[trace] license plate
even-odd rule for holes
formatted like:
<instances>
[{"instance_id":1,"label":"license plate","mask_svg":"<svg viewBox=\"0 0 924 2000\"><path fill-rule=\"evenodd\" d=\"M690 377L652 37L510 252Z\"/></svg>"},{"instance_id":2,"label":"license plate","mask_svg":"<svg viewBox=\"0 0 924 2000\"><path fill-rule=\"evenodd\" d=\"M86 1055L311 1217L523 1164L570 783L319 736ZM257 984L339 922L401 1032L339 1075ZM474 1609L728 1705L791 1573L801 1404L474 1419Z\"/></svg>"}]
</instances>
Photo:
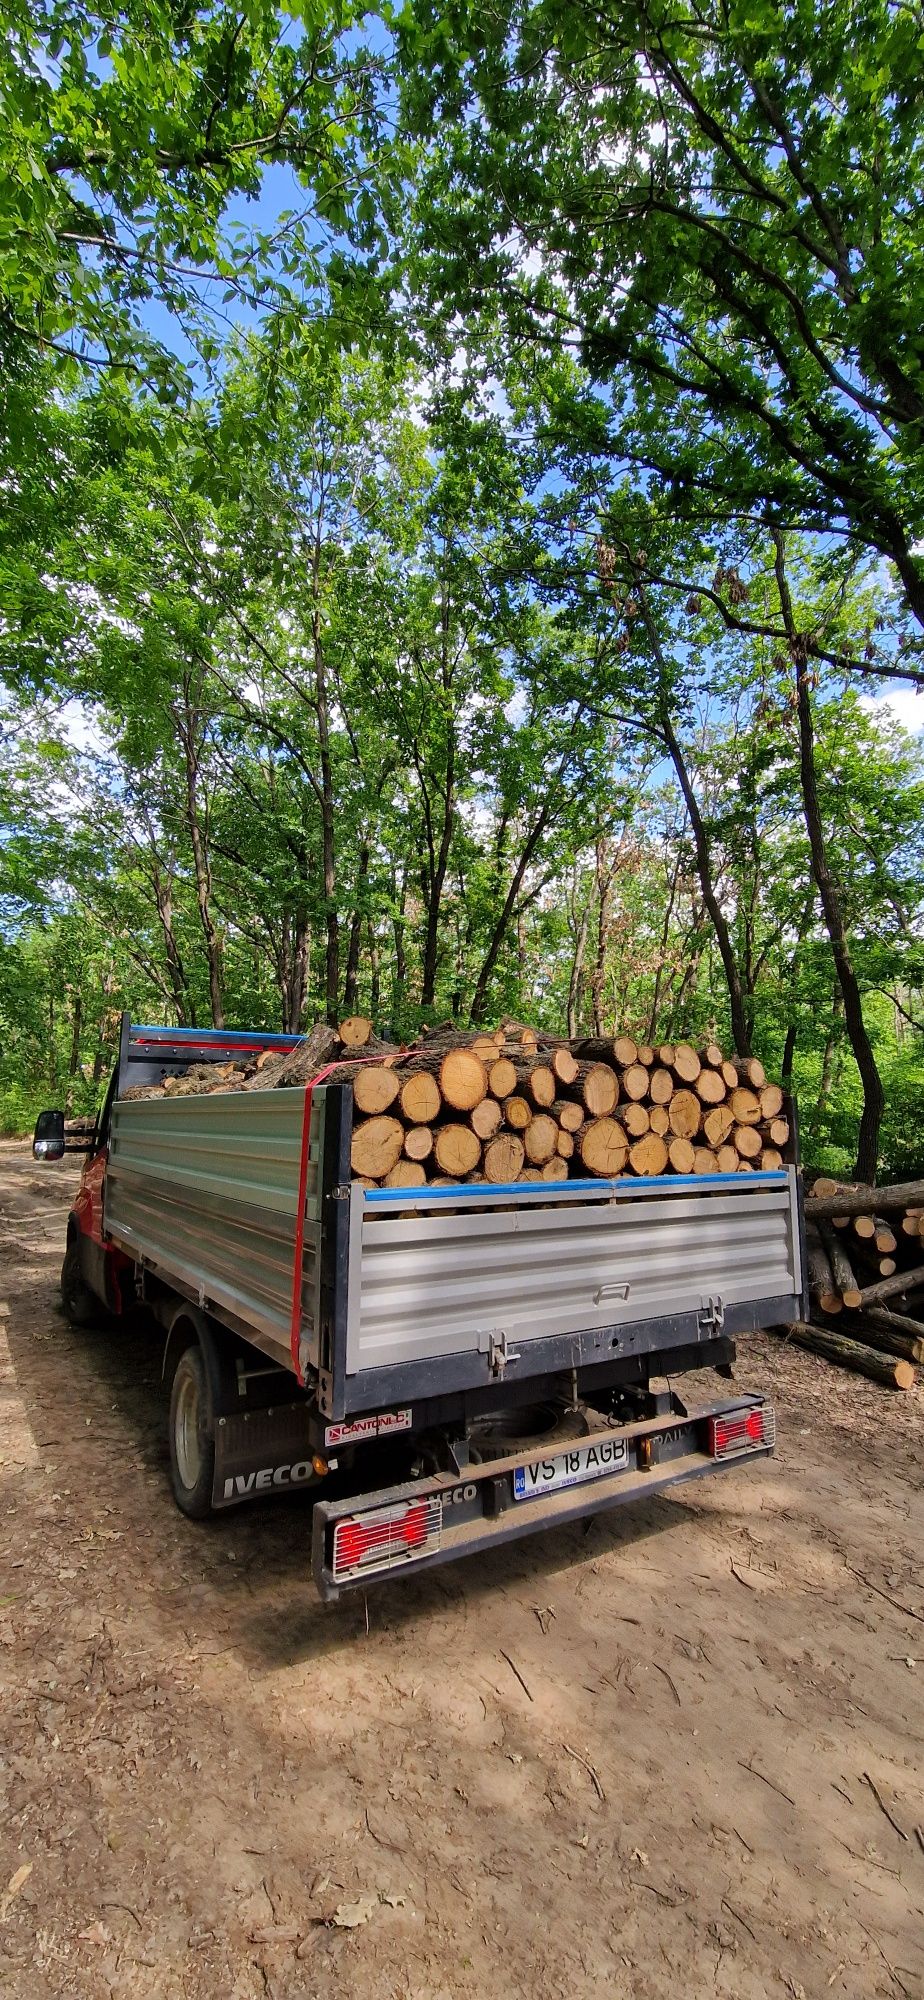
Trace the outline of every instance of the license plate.
<instances>
[{"instance_id":1,"label":"license plate","mask_svg":"<svg viewBox=\"0 0 924 2000\"><path fill-rule=\"evenodd\" d=\"M574 1448L515 1468L513 1482L514 1499L518 1501L528 1500L540 1495L578 1485L626 1469L628 1462L628 1442L624 1439L604 1439L595 1444Z\"/></svg>"}]
</instances>

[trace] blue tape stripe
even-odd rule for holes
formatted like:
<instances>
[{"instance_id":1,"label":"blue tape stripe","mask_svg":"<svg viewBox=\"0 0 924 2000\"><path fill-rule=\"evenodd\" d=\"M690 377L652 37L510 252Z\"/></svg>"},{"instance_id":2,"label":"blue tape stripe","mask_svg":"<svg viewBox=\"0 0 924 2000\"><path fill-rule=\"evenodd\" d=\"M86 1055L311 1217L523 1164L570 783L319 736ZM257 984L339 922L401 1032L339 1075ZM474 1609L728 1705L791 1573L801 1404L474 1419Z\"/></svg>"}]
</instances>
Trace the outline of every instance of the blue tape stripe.
<instances>
[{"instance_id":1,"label":"blue tape stripe","mask_svg":"<svg viewBox=\"0 0 924 2000\"><path fill-rule=\"evenodd\" d=\"M140 1039L177 1045L190 1041L201 1046L211 1042L218 1046L234 1045L240 1042L251 1044L258 1042L268 1047L277 1046L293 1049L304 1038L300 1036L269 1033L259 1030L219 1030L211 1028L171 1028L133 1024L130 1030L129 1047L133 1046Z\"/></svg>"},{"instance_id":2,"label":"blue tape stripe","mask_svg":"<svg viewBox=\"0 0 924 2000\"><path fill-rule=\"evenodd\" d=\"M410 1197L421 1197L437 1202L444 1199L458 1203L460 1198L476 1201L488 1195L508 1195L523 1196L525 1192L536 1195L558 1191L602 1193L606 1191L628 1198L640 1190L695 1188L766 1185L785 1186L789 1177L784 1171L770 1170L748 1174L636 1177L631 1180L575 1179L544 1183L459 1183L450 1187L388 1188L364 1190L364 1200L370 1203L406 1200Z\"/></svg>"}]
</instances>

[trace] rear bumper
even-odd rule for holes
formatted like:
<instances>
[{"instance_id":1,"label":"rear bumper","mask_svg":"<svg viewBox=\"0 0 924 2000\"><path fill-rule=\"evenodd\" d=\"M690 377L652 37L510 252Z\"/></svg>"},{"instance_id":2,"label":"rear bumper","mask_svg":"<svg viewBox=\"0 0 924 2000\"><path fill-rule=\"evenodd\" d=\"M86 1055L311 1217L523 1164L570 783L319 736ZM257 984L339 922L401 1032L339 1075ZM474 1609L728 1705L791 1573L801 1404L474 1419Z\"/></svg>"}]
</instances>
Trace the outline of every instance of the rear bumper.
<instances>
[{"instance_id":1,"label":"rear bumper","mask_svg":"<svg viewBox=\"0 0 924 2000\"><path fill-rule=\"evenodd\" d=\"M625 1439L628 1460L624 1469L520 1502L514 1498L514 1473L536 1460L536 1451L465 1468L462 1474L430 1477L345 1500L315 1504L313 1534L313 1575L322 1599L335 1601L343 1592L434 1566L657 1494L710 1472L726 1470L772 1453L775 1431L772 1409L759 1394L721 1400L684 1418L676 1416L603 1429L579 1441L583 1447ZM361 1526L365 1518L383 1509L427 1508L427 1549L401 1548L386 1563L345 1575L334 1560L334 1540L337 1524L348 1520ZM712 1445L714 1419L743 1418L760 1412L763 1437L726 1457L717 1457Z\"/></svg>"}]
</instances>

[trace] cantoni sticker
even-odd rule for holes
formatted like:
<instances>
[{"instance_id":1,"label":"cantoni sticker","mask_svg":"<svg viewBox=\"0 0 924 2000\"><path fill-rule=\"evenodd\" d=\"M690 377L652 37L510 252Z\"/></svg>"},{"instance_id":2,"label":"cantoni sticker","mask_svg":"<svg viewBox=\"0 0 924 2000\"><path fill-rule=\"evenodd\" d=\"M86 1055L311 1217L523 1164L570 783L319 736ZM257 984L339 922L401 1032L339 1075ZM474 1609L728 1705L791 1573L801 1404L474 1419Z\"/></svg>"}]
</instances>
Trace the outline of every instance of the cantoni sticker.
<instances>
[{"instance_id":1,"label":"cantoni sticker","mask_svg":"<svg viewBox=\"0 0 924 2000\"><path fill-rule=\"evenodd\" d=\"M325 1445L330 1447L369 1440L390 1433L406 1431L412 1427L412 1408L404 1409L332 1424L326 1427L324 1437Z\"/></svg>"}]
</instances>

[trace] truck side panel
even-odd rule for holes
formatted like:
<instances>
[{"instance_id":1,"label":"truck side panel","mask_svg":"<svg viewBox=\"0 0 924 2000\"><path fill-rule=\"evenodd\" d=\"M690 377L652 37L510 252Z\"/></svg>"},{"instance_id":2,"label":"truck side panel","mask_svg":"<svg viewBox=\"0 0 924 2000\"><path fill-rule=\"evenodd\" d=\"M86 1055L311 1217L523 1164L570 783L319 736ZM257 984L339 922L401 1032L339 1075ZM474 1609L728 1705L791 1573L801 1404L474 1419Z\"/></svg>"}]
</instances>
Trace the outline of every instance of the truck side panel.
<instances>
[{"instance_id":1,"label":"truck side panel","mask_svg":"<svg viewBox=\"0 0 924 2000\"><path fill-rule=\"evenodd\" d=\"M202 1302L221 1308L261 1337L261 1342L288 1364L293 1293L295 1231L305 1091L298 1088L249 1093L223 1093L120 1102L114 1105L105 1193L105 1228L117 1242L153 1268L190 1289ZM320 1094L312 1109L301 1283L305 1316L312 1322L317 1313L319 1156L324 1137L324 1101Z\"/></svg>"}]
</instances>

